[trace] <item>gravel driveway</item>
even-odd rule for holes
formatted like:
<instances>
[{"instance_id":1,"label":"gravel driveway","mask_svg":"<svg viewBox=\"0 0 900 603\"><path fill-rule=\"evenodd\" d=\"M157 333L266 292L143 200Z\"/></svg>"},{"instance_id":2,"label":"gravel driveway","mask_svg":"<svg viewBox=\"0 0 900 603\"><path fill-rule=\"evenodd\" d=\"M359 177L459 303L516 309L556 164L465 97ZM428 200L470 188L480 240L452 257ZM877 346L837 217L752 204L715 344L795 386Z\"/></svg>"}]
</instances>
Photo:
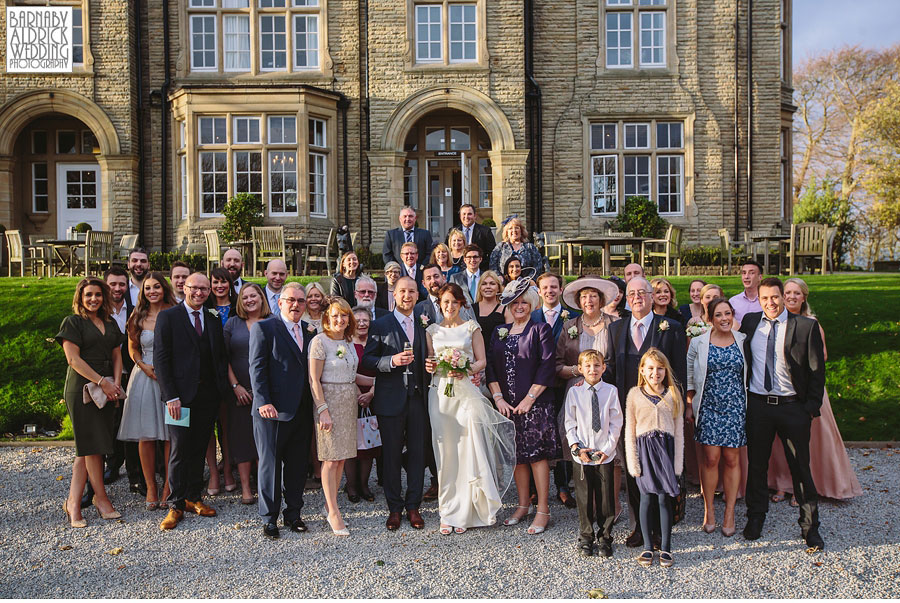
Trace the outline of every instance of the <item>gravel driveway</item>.
<instances>
[{"instance_id":1,"label":"gravel driveway","mask_svg":"<svg viewBox=\"0 0 900 603\"><path fill-rule=\"evenodd\" d=\"M124 517L119 522L104 522L93 508L85 511L88 529L69 529L61 507L71 475L72 448L0 448L0 598L195 598L386 598L585 598L589 589L600 588L610 597L775 598L900 598L900 525L897 498L900 488L900 451L852 449L849 454L866 494L846 504L828 501L819 506L826 552L808 556L799 537L796 510L781 502L771 507L761 540L749 544L738 534L731 538L701 532L702 502L697 491L689 497L687 519L673 529L674 568L641 568L633 559L639 550L625 548L626 522L616 524L614 558L579 558L576 553L577 513L553 501L551 527L543 536L527 536L525 526L473 529L462 535L440 536L435 502L422 507L427 529L415 531L406 523L394 534L385 531L386 513L380 488L375 489L377 502L352 504L339 495L352 534L348 539L332 536L321 514L322 491L307 491L304 517L311 530L303 535L283 530L280 541L264 540L255 508L239 504L239 493L207 499L220 513L215 519L190 515L171 533L158 530L164 511L145 511L142 499L128 492L125 478L111 486L110 495ZM501 519L513 511L515 493L509 492ZM744 506L738 502L738 529L743 527Z\"/></svg>"}]
</instances>

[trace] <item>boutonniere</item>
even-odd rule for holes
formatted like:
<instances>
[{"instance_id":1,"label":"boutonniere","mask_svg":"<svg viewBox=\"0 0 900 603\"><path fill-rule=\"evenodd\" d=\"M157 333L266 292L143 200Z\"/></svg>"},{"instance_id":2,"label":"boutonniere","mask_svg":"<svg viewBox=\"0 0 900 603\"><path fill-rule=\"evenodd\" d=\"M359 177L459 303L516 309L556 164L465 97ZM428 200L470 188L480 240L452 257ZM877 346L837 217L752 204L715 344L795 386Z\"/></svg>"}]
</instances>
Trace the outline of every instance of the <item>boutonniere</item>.
<instances>
[{"instance_id":1,"label":"boutonniere","mask_svg":"<svg viewBox=\"0 0 900 603\"><path fill-rule=\"evenodd\" d=\"M343 345L339 345L337 348L336 352L336 356L341 359L343 359L346 353L346 347Z\"/></svg>"},{"instance_id":2,"label":"boutonniere","mask_svg":"<svg viewBox=\"0 0 900 603\"><path fill-rule=\"evenodd\" d=\"M567 331L568 336L572 339L574 339L578 337L578 331L576 327L572 325Z\"/></svg>"},{"instance_id":3,"label":"boutonniere","mask_svg":"<svg viewBox=\"0 0 900 603\"><path fill-rule=\"evenodd\" d=\"M424 314L421 314L419 318L421 324L423 328L427 328L429 324L430 321L428 316Z\"/></svg>"},{"instance_id":4,"label":"boutonniere","mask_svg":"<svg viewBox=\"0 0 900 603\"><path fill-rule=\"evenodd\" d=\"M208 308L208 312L213 316L218 318L219 317L219 313L216 309Z\"/></svg>"},{"instance_id":5,"label":"boutonniere","mask_svg":"<svg viewBox=\"0 0 900 603\"><path fill-rule=\"evenodd\" d=\"M307 331L312 334L316 334L317 332L316 326L312 324L308 324L307 327Z\"/></svg>"},{"instance_id":6,"label":"boutonniere","mask_svg":"<svg viewBox=\"0 0 900 603\"><path fill-rule=\"evenodd\" d=\"M659 323L659 324L658 328L659 332L663 332L667 331L670 327L670 323L664 320Z\"/></svg>"},{"instance_id":7,"label":"boutonniere","mask_svg":"<svg viewBox=\"0 0 900 603\"><path fill-rule=\"evenodd\" d=\"M509 330L505 328L499 328L497 331L499 339L501 340L505 339L508 335L509 334Z\"/></svg>"},{"instance_id":8,"label":"boutonniere","mask_svg":"<svg viewBox=\"0 0 900 603\"><path fill-rule=\"evenodd\" d=\"M569 319L570 315L568 311L568 310L563 309L560 315L560 318L564 321Z\"/></svg>"}]
</instances>

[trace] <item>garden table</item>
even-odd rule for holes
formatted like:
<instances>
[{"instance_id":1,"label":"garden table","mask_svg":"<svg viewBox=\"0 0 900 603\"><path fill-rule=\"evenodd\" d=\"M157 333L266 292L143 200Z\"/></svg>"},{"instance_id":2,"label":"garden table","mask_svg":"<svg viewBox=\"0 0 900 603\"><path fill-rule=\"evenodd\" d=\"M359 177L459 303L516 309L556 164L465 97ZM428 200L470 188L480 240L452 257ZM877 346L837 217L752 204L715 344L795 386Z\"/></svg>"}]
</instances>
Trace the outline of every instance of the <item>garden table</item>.
<instances>
[{"instance_id":1,"label":"garden table","mask_svg":"<svg viewBox=\"0 0 900 603\"><path fill-rule=\"evenodd\" d=\"M609 276L611 272L610 253L610 249L611 245L641 245L641 259L644 255L644 242L651 239L649 237L606 235L598 235L594 236L583 236L559 239L557 243L567 245L568 264L571 270L574 265L573 250L576 245L581 246L602 246L604 251L602 265L602 272L603 276Z\"/></svg>"}]
</instances>

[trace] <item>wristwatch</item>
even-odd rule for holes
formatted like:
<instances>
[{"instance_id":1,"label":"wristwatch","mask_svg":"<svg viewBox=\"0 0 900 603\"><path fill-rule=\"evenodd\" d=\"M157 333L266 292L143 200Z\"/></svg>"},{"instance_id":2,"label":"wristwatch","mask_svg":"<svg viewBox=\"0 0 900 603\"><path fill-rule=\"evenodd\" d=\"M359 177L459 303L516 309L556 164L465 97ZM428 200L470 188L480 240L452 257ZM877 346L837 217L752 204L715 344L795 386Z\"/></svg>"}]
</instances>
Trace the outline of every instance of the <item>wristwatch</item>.
<instances>
[{"instance_id":1,"label":"wristwatch","mask_svg":"<svg viewBox=\"0 0 900 603\"><path fill-rule=\"evenodd\" d=\"M233 390L237 388L236 387L240 384L239 383L235 383L231 385Z\"/></svg>"},{"instance_id":2,"label":"wristwatch","mask_svg":"<svg viewBox=\"0 0 900 603\"><path fill-rule=\"evenodd\" d=\"M526 395L534 400L536 400L536 396L531 392L529 391Z\"/></svg>"}]
</instances>

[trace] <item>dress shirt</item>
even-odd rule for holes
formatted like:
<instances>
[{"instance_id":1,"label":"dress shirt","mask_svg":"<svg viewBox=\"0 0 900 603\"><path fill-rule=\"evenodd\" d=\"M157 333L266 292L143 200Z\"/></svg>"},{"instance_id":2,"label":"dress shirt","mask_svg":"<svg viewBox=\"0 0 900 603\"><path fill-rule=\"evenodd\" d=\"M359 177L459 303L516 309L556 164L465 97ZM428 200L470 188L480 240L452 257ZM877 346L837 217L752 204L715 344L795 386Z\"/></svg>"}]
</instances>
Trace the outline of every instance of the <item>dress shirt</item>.
<instances>
[{"instance_id":1,"label":"dress shirt","mask_svg":"<svg viewBox=\"0 0 900 603\"><path fill-rule=\"evenodd\" d=\"M404 327L406 319L412 320L416 320L412 312L408 317L406 316L396 308L395 308L393 312L394 317L395 317L404 333L406 332L405 325ZM398 368L394 363L392 357L390 363L391 368ZM413 337L415 335L415 325L413 321L412 326ZM410 343L414 342L414 338L412 342Z\"/></svg>"},{"instance_id":2,"label":"dress shirt","mask_svg":"<svg viewBox=\"0 0 900 603\"><path fill-rule=\"evenodd\" d=\"M410 266L408 266L404 264L403 266L407 274L410 278L416 279L416 273L417 267L416 265Z\"/></svg>"},{"instance_id":3,"label":"dress shirt","mask_svg":"<svg viewBox=\"0 0 900 603\"><path fill-rule=\"evenodd\" d=\"M190 307L187 303L183 303L183 307L187 310L189 322L193 329L194 327L194 317L193 313L195 310ZM201 325L201 330L205 330L205 308L202 307L195 311L199 312L200 321Z\"/></svg>"},{"instance_id":4,"label":"dress shirt","mask_svg":"<svg viewBox=\"0 0 900 603\"><path fill-rule=\"evenodd\" d=\"M429 300L432 304L435 310L436 322L441 321L443 318L442 312L440 308L439 300L435 296L429 295Z\"/></svg>"},{"instance_id":5,"label":"dress shirt","mask_svg":"<svg viewBox=\"0 0 900 603\"><path fill-rule=\"evenodd\" d=\"M747 296L746 291L744 291L730 298L729 301L734 309L734 316L736 321L741 322L746 314L754 312L761 312L762 308L758 296L752 299Z\"/></svg>"},{"instance_id":6,"label":"dress shirt","mask_svg":"<svg viewBox=\"0 0 900 603\"><path fill-rule=\"evenodd\" d=\"M546 321L552 328L559 319L562 312L562 308L561 304L557 303L556 307L550 308L546 306L542 306L542 311L544 315ZM553 323L548 318L548 313L554 310Z\"/></svg>"},{"instance_id":7,"label":"dress shirt","mask_svg":"<svg viewBox=\"0 0 900 603\"><path fill-rule=\"evenodd\" d=\"M116 323L123 334L126 330L127 314L127 304L123 301L120 308L117 311L114 304L113 307L113 311L111 317Z\"/></svg>"},{"instance_id":8,"label":"dress shirt","mask_svg":"<svg viewBox=\"0 0 900 603\"><path fill-rule=\"evenodd\" d=\"M277 313L284 323L292 340L296 341L293 329L295 325L299 327L300 335L302 341L303 335L303 331L302 318L301 322L295 323L289 320L282 312ZM300 347L302 352L302 346L297 345Z\"/></svg>"},{"instance_id":9,"label":"dress shirt","mask_svg":"<svg viewBox=\"0 0 900 603\"><path fill-rule=\"evenodd\" d=\"M469 226L463 226L463 232L467 245L472 243L471 238L474 224Z\"/></svg>"},{"instance_id":10,"label":"dress shirt","mask_svg":"<svg viewBox=\"0 0 900 603\"><path fill-rule=\"evenodd\" d=\"M128 282L129 284L129 294L131 298L132 302L132 307L137 305L140 288L140 285L136 285L130 278Z\"/></svg>"},{"instance_id":11,"label":"dress shirt","mask_svg":"<svg viewBox=\"0 0 900 603\"><path fill-rule=\"evenodd\" d=\"M236 278L233 283L233 288L236 295L239 294L241 289L246 283L241 277Z\"/></svg>"},{"instance_id":12,"label":"dress shirt","mask_svg":"<svg viewBox=\"0 0 900 603\"><path fill-rule=\"evenodd\" d=\"M796 394L790 375L784 354L784 347L788 313L785 308L777 318L778 324L775 345L775 370L772 376L772 391L766 391L764 383L767 343L771 326L764 314L751 340L752 366L752 375L749 390L754 393L762 395L769 395L788 396Z\"/></svg>"},{"instance_id":13,"label":"dress shirt","mask_svg":"<svg viewBox=\"0 0 900 603\"><path fill-rule=\"evenodd\" d=\"M601 428L599 432L595 432L592 427L592 394L590 390L590 384L585 381L580 385L571 387L566 396L564 411L565 415L564 425L569 448L576 444L599 451L609 457L601 464L607 464L614 460L616 453L616 448L624 422L624 417L620 407L616 388L610 384L601 381L594 385L598 398L601 415ZM580 459L572 457L576 463L585 464ZM593 461L587 465L597 465L602 463Z\"/></svg>"},{"instance_id":14,"label":"dress shirt","mask_svg":"<svg viewBox=\"0 0 900 603\"><path fill-rule=\"evenodd\" d=\"M652 311L639 321L632 314L629 326L628 338L633 338L636 323L639 322L643 325L643 335L645 341L651 334L650 329L654 315Z\"/></svg>"},{"instance_id":15,"label":"dress shirt","mask_svg":"<svg viewBox=\"0 0 900 603\"><path fill-rule=\"evenodd\" d=\"M277 292L273 291L266 285L265 290L266 299L272 313L280 313L279 306L277 301L273 301L273 296L278 295L280 296L281 292Z\"/></svg>"}]
</instances>

